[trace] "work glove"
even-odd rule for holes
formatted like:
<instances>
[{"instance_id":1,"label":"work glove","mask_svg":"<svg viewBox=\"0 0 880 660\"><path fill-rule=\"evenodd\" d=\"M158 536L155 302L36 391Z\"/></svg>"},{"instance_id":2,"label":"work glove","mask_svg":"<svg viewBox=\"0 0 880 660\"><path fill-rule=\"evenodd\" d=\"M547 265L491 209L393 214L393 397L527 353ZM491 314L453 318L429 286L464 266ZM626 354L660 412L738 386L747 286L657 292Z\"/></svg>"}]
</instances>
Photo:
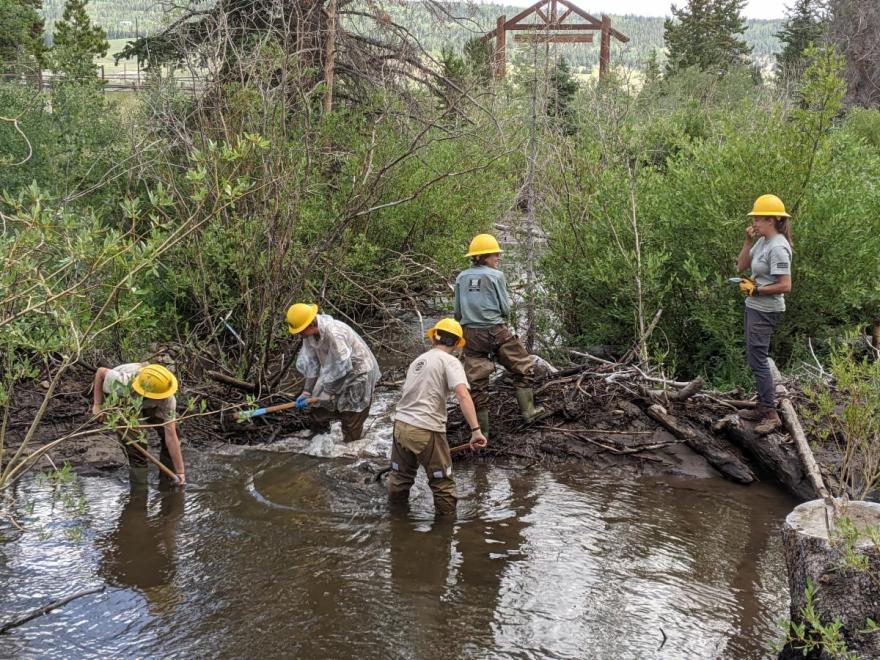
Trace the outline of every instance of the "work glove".
<instances>
[{"instance_id":1,"label":"work glove","mask_svg":"<svg viewBox=\"0 0 880 660\"><path fill-rule=\"evenodd\" d=\"M308 409L309 405L309 400L310 394L307 392L303 392L296 400L296 409L301 410Z\"/></svg>"},{"instance_id":2,"label":"work glove","mask_svg":"<svg viewBox=\"0 0 880 660\"><path fill-rule=\"evenodd\" d=\"M754 280L747 278L743 278L739 285L741 292L748 297L752 297L757 295L758 287Z\"/></svg>"}]
</instances>

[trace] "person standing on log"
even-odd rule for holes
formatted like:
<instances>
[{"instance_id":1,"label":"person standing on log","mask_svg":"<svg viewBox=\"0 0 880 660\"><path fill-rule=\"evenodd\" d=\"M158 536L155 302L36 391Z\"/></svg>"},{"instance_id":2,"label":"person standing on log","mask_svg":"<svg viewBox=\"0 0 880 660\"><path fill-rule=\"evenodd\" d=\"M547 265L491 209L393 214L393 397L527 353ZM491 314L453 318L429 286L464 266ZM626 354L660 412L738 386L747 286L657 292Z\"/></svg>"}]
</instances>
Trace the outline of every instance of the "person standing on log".
<instances>
[{"instance_id":1,"label":"person standing on log","mask_svg":"<svg viewBox=\"0 0 880 660\"><path fill-rule=\"evenodd\" d=\"M516 385L516 396L524 422L531 423L544 413L543 407L536 407L534 401L534 360L515 334L506 327L506 320L511 310L505 276L499 269L502 250L494 236L481 233L472 240L466 255L472 259L472 266L457 276L454 292L454 317L464 328L463 364L472 391L480 426L484 434L489 437L488 385L490 376L494 372L496 360L512 374Z\"/></svg>"},{"instance_id":2,"label":"person standing on log","mask_svg":"<svg viewBox=\"0 0 880 660\"><path fill-rule=\"evenodd\" d=\"M389 482L389 497L392 502L406 502L420 465L424 466L433 495L436 513L442 515L454 514L456 507L455 483L452 474L452 459L446 435L447 413L446 403L450 393L455 393L464 417L471 429L470 447L474 449L486 447L487 442L479 425L475 408L468 390L467 378L460 362L452 355L455 350L466 346L461 325L449 318L440 321L426 333L432 341L432 348L418 357L410 364L395 413Z\"/></svg>"},{"instance_id":3,"label":"person standing on log","mask_svg":"<svg viewBox=\"0 0 880 660\"><path fill-rule=\"evenodd\" d=\"M298 303L289 308L286 317L290 334L303 336L302 348L296 359L296 368L305 378L303 393L297 398L297 409L308 410L311 430L317 434L329 431L331 420L341 420L344 443L352 442L362 438L364 424L369 414L374 390L381 376L377 360L363 339L347 324L325 314L318 314L318 305Z\"/></svg>"},{"instance_id":4,"label":"person standing on log","mask_svg":"<svg viewBox=\"0 0 880 660\"><path fill-rule=\"evenodd\" d=\"M140 417L146 424L153 424L160 441L160 462L176 474L179 485L185 485L185 468L175 420L176 405L177 379L167 368L161 365L145 363L126 363L110 369L102 367L97 369L94 379L93 406L92 412L99 420L103 420L106 414L102 409L106 395L129 396L133 392L140 400ZM125 429L116 432L128 458L130 473L130 480L134 483L147 483L147 463L144 456L131 445L141 439L132 437L133 429ZM165 476L160 474L160 484Z\"/></svg>"},{"instance_id":5,"label":"person standing on log","mask_svg":"<svg viewBox=\"0 0 880 660\"><path fill-rule=\"evenodd\" d=\"M745 240L736 261L737 270L741 272L751 268L751 277L742 279L740 290L746 295L744 320L747 360L757 383L758 403L756 409L739 411L740 418L756 422L755 431L763 436L782 425L776 409L774 381L768 361L769 347L772 334L785 310L785 294L791 292L792 243L790 218L782 201L774 195L766 194L756 200L750 213L752 224L746 228Z\"/></svg>"}]
</instances>

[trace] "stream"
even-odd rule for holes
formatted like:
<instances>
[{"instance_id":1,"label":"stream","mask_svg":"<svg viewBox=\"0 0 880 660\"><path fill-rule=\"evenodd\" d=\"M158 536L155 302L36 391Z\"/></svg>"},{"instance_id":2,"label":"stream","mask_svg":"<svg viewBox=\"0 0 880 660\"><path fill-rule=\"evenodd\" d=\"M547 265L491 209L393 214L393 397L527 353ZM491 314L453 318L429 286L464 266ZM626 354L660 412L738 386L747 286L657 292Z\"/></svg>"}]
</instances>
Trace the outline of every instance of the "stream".
<instances>
[{"instance_id":1,"label":"stream","mask_svg":"<svg viewBox=\"0 0 880 660\"><path fill-rule=\"evenodd\" d=\"M231 448L189 456L185 492L128 485L126 475L82 476L62 488L33 478L17 487L26 531L0 545L0 622L73 592L106 584L105 592L86 596L0 636L0 657L292 657L315 658L759 658L779 635L776 622L787 614L788 595L778 527L795 502L771 485L740 487L719 479L610 478L585 465L554 469L510 465L455 464L460 502L455 520L435 520L429 489L421 472L408 511L392 511L363 458L388 456L389 425L373 417L366 439L343 447L337 426L326 437L285 439L265 449Z\"/></svg>"}]
</instances>

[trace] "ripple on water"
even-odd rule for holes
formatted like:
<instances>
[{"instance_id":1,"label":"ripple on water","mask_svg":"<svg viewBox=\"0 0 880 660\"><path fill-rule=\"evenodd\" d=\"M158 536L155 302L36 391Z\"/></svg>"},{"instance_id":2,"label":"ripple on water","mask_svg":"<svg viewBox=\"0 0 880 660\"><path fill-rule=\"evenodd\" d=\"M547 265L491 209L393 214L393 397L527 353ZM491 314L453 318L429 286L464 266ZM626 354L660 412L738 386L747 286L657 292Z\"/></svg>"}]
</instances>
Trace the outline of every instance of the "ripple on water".
<instances>
[{"instance_id":1,"label":"ripple on water","mask_svg":"<svg viewBox=\"0 0 880 660\"><path fill-rule=\"evenodd\" d=\"M16 655L53 657L138 656L466 657L693 658L758 656L788 604L777 528L792 503L767 487L743 488L720 482L642 480L626 483L578 470L553 472L489 466L464 466L456 471L461 499L456 520L434 520L429 486L420 474L408 514L389 511L382 487L371 482L353 458L329 459L276 452L248 451L238 455L210 456L191 469L192 486L186 493L145 492L111 479L85 476L78 481L90 507L91 526L80 544L69 543L61 532L42 542L34 530L0 547L0 619L73 591L104 582L107 592L82 599L20 628L5 640ZM53 509L50 494L33 482L22 485L22 496L34 502L33 527L67 524Z\"/></svg>"}]
</instances>

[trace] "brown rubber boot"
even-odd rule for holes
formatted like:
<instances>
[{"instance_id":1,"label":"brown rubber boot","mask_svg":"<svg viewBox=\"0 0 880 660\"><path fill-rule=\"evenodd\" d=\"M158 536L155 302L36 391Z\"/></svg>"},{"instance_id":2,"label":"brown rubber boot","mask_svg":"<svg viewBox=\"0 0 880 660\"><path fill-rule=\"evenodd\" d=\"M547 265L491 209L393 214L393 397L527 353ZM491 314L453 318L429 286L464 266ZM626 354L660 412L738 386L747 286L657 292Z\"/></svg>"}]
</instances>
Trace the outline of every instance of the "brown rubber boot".
<instances>
[{"instance_id":1,"label":"brown rubber boot","mask_svg":"<svg viewBox=\"0 0 880 660\"><path fill-rule=\"evenodd\" d=\"M754 428L755 432L759 435L765 435L775 430L781 426L781 420L776 410L772 408L765 408L763 417Z\"/></svg>"}]
</instances>

